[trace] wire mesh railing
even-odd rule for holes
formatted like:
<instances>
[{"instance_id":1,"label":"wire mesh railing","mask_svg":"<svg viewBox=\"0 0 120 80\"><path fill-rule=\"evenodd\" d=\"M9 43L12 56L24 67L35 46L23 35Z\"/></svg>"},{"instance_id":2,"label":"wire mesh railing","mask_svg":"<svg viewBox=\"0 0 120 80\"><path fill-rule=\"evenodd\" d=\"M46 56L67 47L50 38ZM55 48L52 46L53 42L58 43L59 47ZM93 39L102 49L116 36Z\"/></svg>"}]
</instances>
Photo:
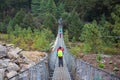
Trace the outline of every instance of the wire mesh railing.
<instances>
[{"instance_id":1,"label":"wire mesh railing","mask_svg":"<svg viewBox=\"0 0 120 80\"><path fill-rule=\"evenodd\" d=\"M75 68L76 72L76 80L120 80L120 77L115 75L115 74L105 71L99 68L97 68L93 66L88 63L83 61L84 60L77 59L75 60L76 66L76 70Z\"/></svg>"},{"instance_id":2,"label":"wire mesh railing","mask_svg":"<svg viewBox=\"0 0 120 80\"><path fill-rule=\"evenodd\" d=\"M65 56L66 60L66 63L68 67L69 71L71 74L71 76L72 80L120 80L120 77L115 75L115 74L112 73L114 72L109 72L99 68L95 67L88 63L80 59L78 59L71 55L67 49L64 43L64 47L66 51L64 52L66 52Z\"/></svg>"},{"instance_id":3,"label":"wire mesh railing","mask_svg":"<svg viewBox=\"0 0 120 80\"><path fill-rule=\"evenodd\" d=\"M30 68L25 70L26 71L21 72L18 74L8 79L9 80L48 80L48 70L46 62L47 60L47 53L45 58L44 56L44 59L35 65L31 67Z\"/></svg>"}]
</instances>

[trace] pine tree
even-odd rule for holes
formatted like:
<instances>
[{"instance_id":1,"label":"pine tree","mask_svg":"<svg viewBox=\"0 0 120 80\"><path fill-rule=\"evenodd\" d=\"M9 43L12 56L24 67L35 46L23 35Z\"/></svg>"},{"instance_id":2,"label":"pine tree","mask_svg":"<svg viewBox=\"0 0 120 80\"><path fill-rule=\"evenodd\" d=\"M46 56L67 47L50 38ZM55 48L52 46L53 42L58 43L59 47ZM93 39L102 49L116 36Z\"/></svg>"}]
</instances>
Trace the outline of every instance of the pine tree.
<instances>
[{"instance_id":1,"label":"pine tree","mask_svg":"<svg viewBox=\"0 0 120 80\"><path fill-rule=\"evenodd\" d=\"M22 9L18 12L17 13L13 19L13 22L12 20L11 26L15 26L16 24L21 25L22 21L23 23L23 18L25 17L25 13Z\"/></svg>"},{"instance_id":2,"label":"pine tree","mask_svg":"<svg viewBox=\"0 0 120 80\"><path fill-rule=\"evenodd\" d=\"M56 9L56 5L54 1L55 0L48 0L47 7L46 5L47 9L47 13L48 12L55 16Z\"/></svg>"},{"instance_id":3,"label":"pine tree","mask_svg":"<svg viewBox=\"0 0 120 80\"><path fill-rule=\"evenodd\" d=\"M32 45L34 49L41 50L41 51L45 51L49 50L50 46L49 44L50 44L46 37L45 33L43 32L45 31L41 32L40 33L40 34L35 36L33 41L33 45ZM35 33L36 33L36 32L35 31ZM39 33L39 32L38 31L38 33Z\"/></svg>"},{"instance_id":4,"label":"pine tree","mask_svg":"<svg viewBox=\"0 0 120 80\"><path fill-rule=\"evenodd\" d=\"M99 20L99 24L98 27L99 25L99 30L101 34L101 37L103 41L104 46L112 46L113 38L111 37L110 39L109 36L113 34L109 33L111 32L110 25L111 25L106 19L104 15L102 15L100 22Z\"/></svg>"},{"instance_id":5,"label":"pine tree","mask_svg":"<svg viewBox=\"0 0 120 80\"><path fill-rule=\"evenodd\" d=\"M0 22L0 32L5 33L7 33L7 27L10 20L10 17L8 16L2 21L4 22Z\"/></svg>"},{"instance_id":6,"label":"pine tree","mask_svg":"<svg viewBox=\"0 0 120 80\"><path fill-rule=\"evenodd\" d=\"M50 13L46 13L44 17L44 23L43 21L44 28L48 28L54 32L52 33L56 33L57 28L56 25L57 22L55 21L57 21L55 17L55 16Z\"/></svg>"},{"instance_id":7,"label":"pine tree","mask_svg":"<svg viewBox=\"0 0 120 80\"><path fill-rule=\"evenodd\" d=\"M33 30L34 26L33 28L34 25L33 24L34 20L33 22L33 17L30 12L29 14L28 12L28 15L27 13L23 19L23 21L22 25L23 23L22 27L25 28L31 27Z\"/></svg>"},{"instance_id":8,"label":"pine tree","mask_svg":"<svg viewBox=\"0 0 120 80\"><path fill-rule=\"evenodd\" d=\"M94 51L94 53L100 53L102 49L102 43L101 34L95 21L91 24L89 23L84 25L81 36L81 38L84 42L85 46L84 47L85 50L88 50L84 52L87 52Z\"/></svg>"},{"instance_id":9,"label":"pine tree","mask_svg":"<svg viewBox=\"0 0 120 80\"><path fill-rule=\"evenodd\" d=\"M69 42L69 38L68 31L67 29L64 33L64 37L65 43L68 43Z\"/></svg>"},{"instance_id":10,"label":"pine tree","mask_svg":"<svg viewBox=\"0 0 120 80\"><path fill-rule=\"evenodd\" d=\"M79 40L79 38L81 33L82 27L83 29L83 24L78 15L75 11L74 13L74 9L73 12L69 14L68 21L68 29L71 40L74 35L75 39L75 40Z\"/></svg>"},{"instance_id":11,"label":"pine tree","mask_svg":"<svg viewBox=\"0 0 120 80\"><path fill-rule=\"evenodd\" d=\"M20 26L17 24L15 26L15 30L13 32L16 37L20 37L18 36L20 35L22 30Z\"/></svg>"},{"instance_id":12,"label":"pine tree","mask_svg":"<svg viewBox=\"0 0 120 80\"><path fill-rule=\"evenodd\" d=\"M118 36L119 38L120 36L120 5L116 5L115 10L116 11L111 14L112 17L114 22L113 26L113 30L114 36ZM115 38L115 43L116 41L117 47L120 47L120 40L116 37Z\"/></svg>"},{"instance_id":13,"label":"pine tree","mask_svg":"<svg viewBox=\"0 0 120 80\"><path fill-rule=\"evenodd\" d=\"M56 17L58 20L61 16L62 18L62 14L65 12L64 5L62 2L57 8L56 13Z\"/></svg>"},{"instance_id":14,"label":"pine tree","mask_svg":"<svg viewBox=\"0 0 120 80\"><path fill-rule=\"evenodd\" d=\"M32 7L32 11L34 14L38 14L38 10L40 6L40 0L32 0L32 5L31 3Z\"/></svg>"}]
</instances>

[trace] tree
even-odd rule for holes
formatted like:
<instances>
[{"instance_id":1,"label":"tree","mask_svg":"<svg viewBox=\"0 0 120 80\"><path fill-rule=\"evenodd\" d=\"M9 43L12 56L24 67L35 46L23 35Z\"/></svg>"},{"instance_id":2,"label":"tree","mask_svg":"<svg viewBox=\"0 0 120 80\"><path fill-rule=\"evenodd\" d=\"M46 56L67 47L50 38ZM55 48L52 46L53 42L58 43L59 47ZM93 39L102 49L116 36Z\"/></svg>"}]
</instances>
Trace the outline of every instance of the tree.
<instances>
[{"instance_id":1,"label":"tree","mask_svg":"<svg viewBox=\"0 0 120 80\"><path fill-rule=\"evenodd\" d=\"M16 13L18 11L22 8L23 9L27 11L29 11L31 6L31 1L33 0L0 0L0 21L2 21L7 17L5 16L10 16L12 19L13 17Z\"/></svg>"},{"instance_id":2,"label":"tree","mask_svg":"<svg viewBox=\"0 0 120 80\"><path fill-rule=\"evenodd\" d=\"M40 13L44 13L47 12L47 6L48 0L41 0L39 10ZM45 7L45 5L46 5L46 6Z\"/></svg>"},{"instance_id":3,"label":"tree","mask_svg":"<svg viewBox=\"0 0 120 80\"><path fill-rule=\"evenodd\" d=\"M31 27L33 30L34 27L32 26L34 26L33 22L34 24L33 17L29 11L28 15L27 13L23 19L22 27L25 28Z\"/></svg>"},{"instance_id":4,"label":"tree","mask_svg":"<svg viewBox=\"0 0 120 80\"><path fill-rule=\"evenodd\" d=\"M45 12L48 12L55 16L56 9L56 5L54 1L55 0L48 0L48 2L46 6L47 7L47 11Z\"/></svg>"},{"instance_id":5,"label":"tree","mask_svg":"<svg viewBox=\"0 0 120 80\"><path fill-rule=\"evenodd\" d=\"M18 12L17 13L13 19L12 24L11 26L15 26L16 24L21 25L22 21L23 23L23 18L25 17L25 13L22 9Z\"/></svg>"},{"instance_id":6,"label":"tree","mask_svg":"<svg viewBox=\"0 0 120 80\"><path fill-rule=\"evenodd\" d=\"M114 36L120 36L120 5L116 5L115 10L116 11L111 14L113 21L113 30ZM120 47L120 41L117 37L115 40L115 41L117 45L117 47Z\"/></svg>"},{"instance_id":7,"label":"tree","mask_svg":"<svg viewBox=\"0 0 120 80\"><path fill-rule=\"evenodd\" d=\"M43 14L44 13L47 11L47 6L48 0L32 0L32 12L36 15L38 16L39 13Z\"/></svg>"},{"instance_id":8,"label":"tree","mask_svg":"<svg viewBox=\"0 0 120 80\"><path fill-rule=\"evenodd\" d=\"M102 16L99 22L98 27L99 25L99 30L101 34L101 37L103 41L104 46L110 46L108 47L112 46L113 40L113 38L112 37L108 37L112 35L111 23L110 23L106 20L105 15L102 15Z\"/></svg>"},{"instance_id":9,"label":"tree","mask_svg":"<svg viewBox=\"0 0 120 80\"><path fill-rule=\"evenodd\" d=\"M58 6L56 11L56 15L55 15L57 19L59 19L65 11L64 4L62 3L59 5Z\"/></svg>"},{"instance_id":10,"label":"tree","mask_svg":"<svg viewBox=\"0 0 120 80\"><path fill-rule=\"evenodd\" d=\"M69 42L69 38L68 31L67 29L64 33L64 37L65 43L68 43Z\"/></svg>"},{"instance_id":11,"label":"tree","mask_svg":"<svg viewBox=\"0 0 120 80\"><path fill-rule=\"evenodd\" d=\"M102 43L101 34L95 21L90 24L90 23L84 25L83 30L82 28L81 40L85 41L84 42L84 46L85 52L87 52L94 51L94 53L100 53L102 48ZM88 51L86 51L86 50L87 50Z\"/></svg>"},{"instance_id":12,"label":"tree","mask_svg":"<svg viewBox=\"0 0 120 80\"><path fill-rule=\"evenodd\" d=\"M7 27L10 20L10 17L8 16L2 21L4 22L0 22L0 32L5 33L7 33Z\"/></svg>"},{"instance_id":13,"label":"tree","mask_svg":"<svg viewBox=\"0 0 120 80\"><path fill-rule=\"evenodd\" d=\"M29 11L30 10L31 12L31 6L32 0L28 0Z\"/></svg>"},{"instance_id":14,"label":"tree","mask_svg":"<svg viewBox=\"0 0 120 80\"><path fill-rule=\"evenodd\" d=\"M82 27L83 29L83 24L79 17L78 16L78 15L75 11L74 13L74 9L73 12L69 14L68 21L68 31L70 36L69 36L71 40L74 35L75 39L76 40L78 41L81 33Z\"/></svg>"},{"instance_id":15,"label":"tree","mask_svg":"<svg viewBox=\"0 0 120 80\"><path fill-rule=\"evenodd\" d=\"M49 44L50 44L46 37L45 33L44 32L43 30L41 33L40 31L40 34L35 36L33 42L33 46L32 44L33 48L34 48L38 50L45 51L49 50L50 46Z\"/></svg>"},{"instance_id":16,"label":"tree","mask_svg":"<svg viewBox=\"0 0 120 80\"><path fill-rule=\"evenodd\" d=\"M77 4L78 0L64 0L63 2L65 5L65 9L66 7L67 12L70 12L75 9L78 3Z\"/></svg>"},{"instance_id":17,"label":"tree","mask_svg":"<svg viewBox=\"0 0 120 80\"><path fill-rule=\"evenodd\" d=\"M56 20L57 21L55 17L55 16L50 13L46 13L44 16L44 23L43 21L44 28L48 28L53 31L54 35L57 31L56 22L57 24Z\"/></svg>"},{"instance_id":18,"label":"tree","mask_svg":"<svg viewBox=\"0 0 120 80\"><path fill-rule=\"evenodd\" d=\"M55 36L54 35L52 32L53 31L47 28L46 30L45 28L41 31L43 31L45 36L46 36L46 39L50 42L52 42L53 41Z\"/></svg>"},{"instance_id":19,"label":"tree","mask_svg":"<svg viewBox=\"0 0 120 80\"><path fill-rule=\"evenodd\" d=\"M15 31L14 29L13 33L17 38L21 33L22 29L17 23L15 26Z\"/></svg>"}]
</instances>

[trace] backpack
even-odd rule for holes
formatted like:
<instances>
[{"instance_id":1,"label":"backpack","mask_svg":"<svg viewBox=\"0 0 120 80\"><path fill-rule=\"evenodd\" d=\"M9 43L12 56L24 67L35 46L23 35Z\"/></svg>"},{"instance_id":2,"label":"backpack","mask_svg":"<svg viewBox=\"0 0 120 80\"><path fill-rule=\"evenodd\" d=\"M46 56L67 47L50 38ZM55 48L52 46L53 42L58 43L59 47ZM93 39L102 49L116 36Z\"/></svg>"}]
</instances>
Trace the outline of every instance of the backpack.
<instances>
[{"instance_id":1,"label":"backpack","mask_svg":"<svg viewBox=\"0 0 120 80\"><path fill-rule=\"evenodd\" d=\"M58 53L58 57L62 57L63 55L63 54L62 50L59 50Z\"/></svg>"}]
</instances>

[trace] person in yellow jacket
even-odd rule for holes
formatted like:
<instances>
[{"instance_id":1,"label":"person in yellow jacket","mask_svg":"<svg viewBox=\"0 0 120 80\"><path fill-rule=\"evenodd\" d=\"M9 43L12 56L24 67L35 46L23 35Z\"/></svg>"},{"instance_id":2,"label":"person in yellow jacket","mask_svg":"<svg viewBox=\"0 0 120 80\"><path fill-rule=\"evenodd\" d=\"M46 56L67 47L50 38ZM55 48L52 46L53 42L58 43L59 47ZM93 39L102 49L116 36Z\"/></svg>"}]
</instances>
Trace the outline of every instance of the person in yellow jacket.
<instances>
[{"instance_id":1,"label":"person in yellow jacket","mask_svg":"<svg viewBox=\"0 0 120 80\"><path fill-rule=\"evenodd\" d=\"M63 68L63 53L64 49L61 47L60 46L57 50L57 54L59 61L58 60L59 64L59 68L61 65Z\"/></svg>"}]
</instances>

